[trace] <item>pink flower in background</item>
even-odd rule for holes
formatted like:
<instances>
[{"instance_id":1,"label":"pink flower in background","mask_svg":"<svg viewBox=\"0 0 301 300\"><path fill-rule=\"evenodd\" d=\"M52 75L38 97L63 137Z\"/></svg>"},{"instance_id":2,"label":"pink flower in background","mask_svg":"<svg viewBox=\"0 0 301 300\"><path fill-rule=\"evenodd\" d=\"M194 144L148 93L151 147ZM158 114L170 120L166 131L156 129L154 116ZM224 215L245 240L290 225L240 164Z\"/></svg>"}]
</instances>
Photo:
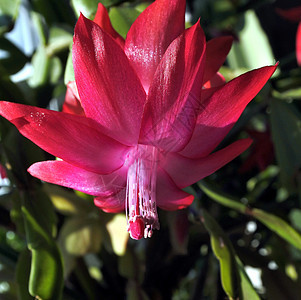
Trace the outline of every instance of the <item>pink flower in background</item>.
<instances>
[{"instance_id":1,"label":"pink flower in background","mask_svg":"<svg viewBox=\"0 0 301 300\"><path fill-rule=\"evenodd\" d=\"M247 158L244 162L240 167L238 171L240 173L245 173L250 171L254 168L257 168L260 172L265 170L273 161L275 158L274 149L272 140L271 135L269 130L263 131L263 132L252 129L247 130L248 135L253 139L253 143L250 149L250 152Z\"/></svg>"},{"instance_id":2,"label":"pink flower in background","mask_svg":"<svg viewBox=\"0 0 301 300\"><path fill-rule=\"evenodd\" d=\"M75 81L71 82L70 81L67 85L67 89L64 103L62 109L63 112L70 113L78 115L85 115L84 111L81 105L79 96Z\"/></svg>"},{"instance_id":3,"label":"pink flower in background","mask_svg":"<svg viewBox=\"0 0 301 300\"><path fill-rule=\"evenodd\" d=\"M7 173L5 168L1 163L0 165L0 196L7 194L11 191L11 184L9 179L7 175Z\"/></svg>"},{"instance_id":4,"label":"pink flower in background","mask_svg":"<svg viewBox=\"0 0 301 300\"><path fill-rule=\"evenodd\" d=\"M277 12L283 17L294 22L299 22L299 23L296 36L296 56L298 65L301 66L301 6L299 6L287 10L279 9L277 9Z\"/></svg>"},{"instance_id":5,"label":"pink flower in background","mask_svg":"<svg viewBox=\"0 0 301 300\"><path fill-rule=\"evenodd\" d=\"M181 189L211 174L232 160L249 147L251 139L240 140L217 152L213 151L233 126L250 100L255 97L275 70L276 66L270 66L248 72L227 83L217 72L224 61L232 43L232 38L220 37L207 42L199 22L185 30L184 24L185 0L157 0L140 15L131 27L125 41L114 31L105 8L100 3L94 22L81 15L75 27L73 50L73 59L75 82L69 84L63 113L7 102L0 102L0 114L17 126L21 133L46 151L61 159L35 163L28 169L32 175L45 181L75 189L95 196L95 205L107 212L117 212L126 210L129 231L132 238L150 237L154 229L159 229L157 206L166 210L174 210L186 207L192 203L194 197Z\"/></svg>"}]
</instances>

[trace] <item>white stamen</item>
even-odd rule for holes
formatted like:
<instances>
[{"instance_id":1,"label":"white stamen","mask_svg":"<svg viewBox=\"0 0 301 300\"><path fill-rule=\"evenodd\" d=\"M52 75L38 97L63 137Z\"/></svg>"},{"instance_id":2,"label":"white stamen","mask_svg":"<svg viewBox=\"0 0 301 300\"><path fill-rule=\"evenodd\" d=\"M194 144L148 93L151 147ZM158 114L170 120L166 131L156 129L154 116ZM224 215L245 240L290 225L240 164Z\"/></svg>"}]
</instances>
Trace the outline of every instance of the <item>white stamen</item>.
<instances>
[{"instance_id":1,"label":"white stamen","mask_svg":"<svg viewBox=\"0 0 301 300\"><path fill-rule=\"evenodd\" d=\"M151 237L154 229L159 229L159 224L157 212L156 199L157 159L158 151L154 146L138 145L132 153L131 161L129 163L127 178L126 201L126 215L128 227L128 231L130 231L132 237L136 234L130 230L136 230L137 238L142 238L142 234L146 238ZM144 224L144 233L140 232L142 225L140 224ZM140 219L137 224L137 218ZM140 223L142 219L143 223Z\"/></svg>"}]
</instances>

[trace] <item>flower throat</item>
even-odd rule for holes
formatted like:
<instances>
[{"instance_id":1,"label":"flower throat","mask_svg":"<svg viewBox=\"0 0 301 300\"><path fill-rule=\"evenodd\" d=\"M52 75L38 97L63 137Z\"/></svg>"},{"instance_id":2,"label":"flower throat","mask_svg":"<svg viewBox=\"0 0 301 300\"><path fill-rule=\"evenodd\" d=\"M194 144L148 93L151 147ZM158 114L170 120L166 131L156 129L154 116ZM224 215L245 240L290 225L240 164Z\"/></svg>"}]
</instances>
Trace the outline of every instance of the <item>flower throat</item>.
<instances>
[{"instance_id":1,"label":"flower throat","mask_svg":"<svg viewBox=\"0 0 301 300\"><path fill-rule=\"evenodd\" d=\"M157 212L156 197L157 162L158 151L156 147L144 145L138 145L132 153L131 160L127 175L126 202L126 215L128 227L127 228L132 238L138 240L138 239L151 237L154 229L160 229Z\"/></svg>"}]
</instances>

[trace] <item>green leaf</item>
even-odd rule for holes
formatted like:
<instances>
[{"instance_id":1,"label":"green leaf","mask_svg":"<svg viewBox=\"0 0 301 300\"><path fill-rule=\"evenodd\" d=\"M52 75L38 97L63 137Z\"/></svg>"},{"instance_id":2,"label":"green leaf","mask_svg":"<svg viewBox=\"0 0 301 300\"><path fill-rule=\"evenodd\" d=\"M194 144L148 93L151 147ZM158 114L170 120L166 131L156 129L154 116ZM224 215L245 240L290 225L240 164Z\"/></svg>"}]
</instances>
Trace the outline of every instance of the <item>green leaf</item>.
<instances>
[{"instance_id":1,"label":"green leaf","mask_svg":"<svg viewBox=\"0 0 301 300\"><path fill-rule=\"evenodd\" d=\"M31 193L30 198L27 198L24 206L22 209L28 210L30 214L34 217L37 222L50 237L55 237L56 233L57 216L55 212L54 207L50 199L46 193L43 190L39 189Z\"/></svg>"},{"instance_id":2,"label":"green leaf","mask_svg":"<svg viewBox=\"0 0 301 300\"><path fill-rule=\"evenodd\" d=\"M31 11L31 19L33 23L39 38L40 42L41 45L46 46L48 38L49 32L49 30L46 24L45 25L45 20L43 16L43 15L33 11L32 13Z\"/></svg>"},{"instance_id":3,"label":"green leaf","mask_svg":"<svg viewBox=\"0 0 301 300\"><path fill-rule=\"evenodd\" d=\"M29 280L29 276L31 263L31 259L30 252L26 249L19 254L16 270L16 278L18 285L17 284L18 290L18 299L23 300L32 300L32 296L29 294L28 290Z\"/></svg>"},{"instance_id":4,"label":"green leaf","mask_svg":"<svg viewBox=\"0 0 301 300\"><path fill-rule=\"evenodd\" d=\"M275 179L279 174L279 167L274 165L270 165L263 171L257 174L253 177L249 179L247 183L248 195L248 200L251 202L255 202L258 197L264 193L268 187Z\"/></svg>"},{"instance_id":5,"label":"green leaf","mask_svg":"<svg viewBox=\"0 0 301 300\"><path fill-rule=\"evenodd\" d=\"M81 215L72 217L65 222L61 230L59 238L59 242L64 250L68 253L75 256L82 256L88 253L97 253L100 249L102 242L102 225L99 218Z\"/></svg>"},{"instance_id":6,"label":"green leaf","mask_svg":"<svg viewBox=\"0 0 301 300\"><path fill-rule=\"evenodd\" d=\"M46 20L48 26L52 24L53 23L58 22L58 15L56 14L55 7L53 3L53 1L37 0L32 0L31 2L34 9L36 11L42 16L43 16L43 19Z\"/></svg>"},{"instance_id":7,"label":"green leaf","mask_svg":"<svg viewBox=\"0 0 301 300\"><path fill-rule=\"evenodd\" d=\"M236 264L234 251L230 241L216 222L208 213L206 210L202 209L202 215L201 219L210 235L212 249L215 255L218 259L220 263L221 280L223 288L229 298L232 299L241 298L241 293L240 278L238 270Z\"/></svg>"},{"instance_id":8,"label":"green leaf","mask_svg":"<svg viewBox=\"0 0 301 300\"><path fill-rule=\"evenodd\" d=\"M129 237L129 233L127 231L127 222L124 214L116 214L108 223L107 221L106 227L110 236L113 250L114 250L115 254L120 255L118 256L124 255Z\"/></svg>"},{"instance_id":9,"label":"green leaf","mask_svg":"<svg viewBox=\"0 0 301 300\"><path fill-rule=\"evenodd\" d=\"M47 299L56 300L61 299L62 290L63 286L63 274L62 261L60 253L57 247L54 246L53 248L47 247L40 247L32 250L32 260L30 276L29 281L29 291L31 295L39 297L46 300Z\"/></svg>"},{"instance_id":10,"label":"green leaf","mask_svg":"<svg viewBox=\"0 0 301 300\"><path fill-rule=\"evenodd\" d=\"M38 49L33 56L32 61L33 69L33 74L29 81L30 86L33 88L44 85L48 82L49 77L50 63L50 58L47 54L46 49L42 46L38 48Z\"/></svg>"},{"instance_id":11,"label":"green leaf","mask_svg":"<svg viewBox=\"0 0 301 300\"><path fill-rule=\"evenodd\" d=\"M255 208L250 207L240 203L234 198L219 191L211 185L203 181L197 183L201 189L213 200L227 207L231 208L240 212L251 216L257 219L271 230L291 244L297 248L301 250L301 235L290 225L285 221L278 217L271 214Z\"/></svg>"},{"instance_id":12,"label":"green leaf","mask_svg":"<svg viewBox=\"0 0 301 300\"><path fill-rule=\"evenodd\" d=\"M67 277L76 265L76 257L83 256L88 253L98 253L102 245L102 242L105 237L105 231L102 223L99 218L97 218L91 214L88 215L87 211L84 210L81 214L76 215L68 219L64 224L61 230L58 242L60 247L63 258L64 264L64 277Z\"/></svg>"},{"instance_id":13,"label":"green leaf","mask_svg":"<svg viewBox=\"0 0 301 300\"><path fill-rule=\"evenodd\" d=\"M64 79L64 83L66 84L71 81L74 81L75 79L73 66L72 57L72 51L70 48L70 50L67 61L65 70Z\"/></svg>"},{"instance_id":14,"label":"green leaf","mask_svg":"<svg viewBox=\"0 0 301 300\"><path fill-rule=\"evenodd\" d=\"M299 249L301 249L301 235L292 227L286 222L280 218L271 214L265 212L261 210L253 208L249 214L251 215L268 227L268 228L276 233L288 242L294 246Z\"/></svg>"},{"instance_id":15,"label":"green leaf","mask_svg":"<svg viewBox=\"0 0 301 300\"><path fill-rule=\"evenodd\" d=\"M77 17L79 17L80 13L81 13L86 17L90 19L94 18L95 14L96 13L99 0L71 0L71 4Z\"/></svg>"},{"instance_id":16,"label":"green leaf","mask_svg":"<svg viewBox=\"0 0 301 300\"><path fill-rule=\"evenodd\" d=\"M230 299L244 299L261 300L254 288L248 276L245 271L244 267L238 256L236 255L230 240L213 218L209 215L207 211L202 209L202 220L204 224L210 235L211 243L213 252L220 262L221 276L222 285L224 290L227 294Z\"/></svg>"},{"instance_id":17,"label":"green leaf","mask_svg":"<svg viewBox=\"0 0 301 300\"><path fill-rule=\"evenodd\" d=\"M9 0L11 1L4 0L0 0L0 15L8 15L14 17L15 19L18 13L18 9L20 5L21 1L22 0Z\"/></svg>"},{"instance_id":18,"label":"green leaf","mask_svg":"<svg viewBox=\"0 0 301 300\"><path fill-rule=\"evenodd\" d=\"M117 32L124 38L126 37L127 33L131 26L133 22L134 22L141 12L142 11L140 11L133 7L114 7L110 9L109 14L112 25Z\"/></svg>"},{"instance_id":19,"label":"green leaf","mask_svg":"<svg viewBox=\"0 0 301 300\"><path fill-rule=\"evenodd\" d=\"M38 201L43 199L36 198L28 194L22 194L22 209L25 225L25 230L28 243L28 248L32 254L29 282L29 291L32 296L52 300L60 299L63 286L63 268L62 259L58 248L49 231L52 231L52 213L46 213L45 208L49 210L49 206L43 206L43 204L40 206ZM46 225L49 221L50 225Z\"/></svg>"},{"instance_id":20,"label":"green leaf","mask_svg":"<svg viewBox=\"0 0 301 300\"><path fill-rule=\"evenodd\" d=\"M280 169L280 178L283 185L287 188L289 192L298 192L298 184L297 177L299 170L301 167L301 115L295 108L293 104L289 104L280 100L274 99L271 103L271 120L272 136L275 148L276 156Z\"/></svg>"},{"instance_id":21,"label":"green leaf","mask_svg":"<svg viewBox=\"0 0 301 300\"><path fill-rule=\"evenodd\" d=\"M69 49L71 44L72 44L73 38L72 30L67 30L64 28L56 26L52 26L54 27L51 27L49 37L48 44L46 48L46 50L49 56L51 56L61 52Z\"/></svg>"},{"instance_id":22,"label":"green leaf","mask_svg":"<svg viewBox=\"0 0 301 300\"><path fill-rule=\"evenodd\" d=\"M12 202L12 207L10 211L10 217L16 226L17 232L23 236L24 236L25 232L24 226L24 222L23 215L21 209L20 197L18 192L16 191L14 192L13 192L10 198L11 204Z\"/></svg>"},{"instance_id":23,"label":"green leaf","mask_svg":"<svg viewBox=\"0 0 301 300\"><path fill-rule=\"evenodd\" d=\"M237 255L236 257L236 261L238 268L241 280L242 295L243 297L241 298L246 300L250 299L255 300L260 300L260 298L253 286L247 274L246 273L244 266L238 257Z\"/></svg>"},{"instance_id":24,"label":"green leaf","mask_svg":"<svg viewBox=\"0 0 301 300\"><path fill-rule=\"evenodd\" d=\"M219 190L212 184L204 180L197 182L198 185L204 193L212 199L221 204L224 206L231 208L240 212L243 213L246 211L246 206L233 197L230 196L225 193L223 193Z\"/></svg>"},{"instance_id":25,"label":"green leaf","mask_svg":"<svg viewBox=\"0 0 301 300\"><path fill-rule=\"evenodd\" d=\"M11 1L4 0L0 0L0 35L8 31L12 28L13 23L17 17L21 1L22 0L9 0Z\"/></svg>"},{"instance_id":26,"label":"green leaf","mask_svg":"<svg viewBox=\"0 0 301 300\"><path fill-rule=\"evenodd\" d=\"M59 58L55 56L51 58L50 62L49 79L50 83L54 84L58 84L57 83L61 77L63 70L62 64Z\"/></svg>"},{"instance_id":27,"label":"green leaf","mask_svg":"<svg viewBox=\"0 0 301 300\"><path fill-rule=\"evenodd\" d=\"M301 98L301 87L297 86L299 87L294 88L290 88L287 90L282 92L274 91L273 92L273 96L277 97L276 98L285 100L292 99L296 99L300 100Z\"/></svg>"},{"instance_id":28,"label":"green leaf","mask_svg":"<svg viewBox=\"0 0 301 300\"><path fill-rule=\"evenodd\" d=\"M245 15L245 25L242 31L238 34L239 43L235 43L232 48L227 58L231 68L235 69L240 68L245 68L252 69L268 65L274 64L275 61L273 53L267 37L265 33L262 29L259 21L254 11L252 10L248 10ZM261 46L259 47L254 47L254 43Z\"/></svg>"},{"instance_id":29,"label":"green leaf","mask_svg":"<svg viewBox=\"0 0 301 300\"><path fill-rule=\"evenodd\" d=\"M44 184L43 187L44 191L47 193L56 209L61 213L67 215L83 214L87 214L98 210L93 203L83 199L75 194L73 191L68 190L56 185L48 184Z\"/></svg>"},{"instance_id":30,"label":"green leaf","mask_svg":"<svg viewBox=\"0 0 301 300\"><path fill-rule=\"evenodd\" d=\"M289 216L291 221L295 228L296 228L301 231L301 210L299 209L292 209Z\"/></svg>"},{"instance_id":31,"label":"green leaf","mask_svg":"<svg viewBox=\"0 0 301 300\"><path fill-rule=\"evenodd\" d=\"M120 4L122 2L126 2L123 0L101 0L103 1L99 1L106 7L109 7Z\"/></svg>"}]
</instances>

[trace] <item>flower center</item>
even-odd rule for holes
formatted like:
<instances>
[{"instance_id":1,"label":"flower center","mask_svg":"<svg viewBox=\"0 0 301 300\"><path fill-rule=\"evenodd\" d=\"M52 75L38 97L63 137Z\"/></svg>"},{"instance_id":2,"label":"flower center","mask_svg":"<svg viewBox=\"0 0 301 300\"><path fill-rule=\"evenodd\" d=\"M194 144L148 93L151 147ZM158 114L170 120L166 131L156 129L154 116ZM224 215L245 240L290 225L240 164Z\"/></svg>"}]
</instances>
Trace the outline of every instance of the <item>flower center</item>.
<instances>
[{"instance_id":1,"label":"flower center","mask_svg":"<svg viewBox=\"0 0 301 300\"><path fill-rule=\"evenodd\" d=\"M159 229L159 225L156 202L156 186L157 164L157 150L154 146L138 145L131 154L132 154L131 160L127 175L126 202L126 214L128 227L127 229L133 239L140 239L143 237L151 237L154 229Z\"/></svg>"}]
</instances>

